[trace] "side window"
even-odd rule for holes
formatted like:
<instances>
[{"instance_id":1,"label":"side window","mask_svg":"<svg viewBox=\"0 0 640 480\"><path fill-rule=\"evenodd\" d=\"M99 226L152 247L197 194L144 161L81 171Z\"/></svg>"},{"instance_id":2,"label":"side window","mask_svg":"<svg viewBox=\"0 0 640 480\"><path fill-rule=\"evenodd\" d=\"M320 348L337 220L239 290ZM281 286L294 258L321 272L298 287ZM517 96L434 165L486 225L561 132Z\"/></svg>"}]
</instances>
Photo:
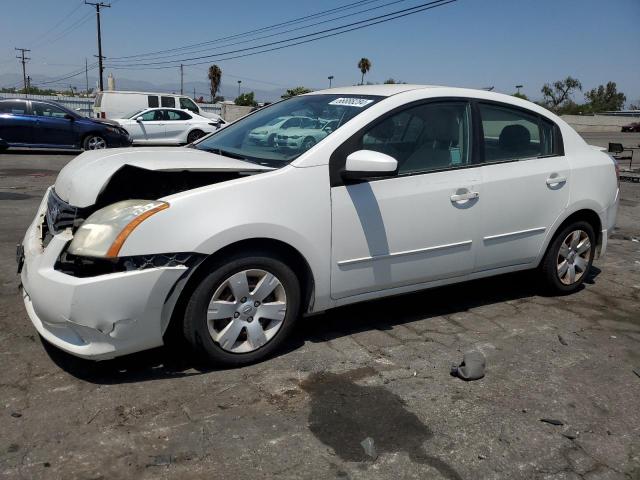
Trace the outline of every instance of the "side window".
<instances>
[{"instance_id":1,"label":"side window","mask_svg":"<svg viewBox=\"0 0 640 480\"><path fill-rule=\"evenodd\" d=\"M160 121L164 120L163 115L161 110L153 110L151 111L146 112L140 117L142 121Z\"/></svg>"},{"instance_id":2,"label":"side window","mask_svg":"<svg viewBox=\"0 0 640 480\"><path fill-rule=\"evenodd\" d=\"M0 102L0 114L28 115L27 108L27 103L23 101L7 101L3 102Z\"/></svg>"},{"instance_id":3,"label":"side window","mask_svg":"<svg viewBox=\"0 0 640 480\"><path fill-rule=\"evenodd\" d=\"M469 143L470 121L470 108L466 102L429 103L410 108L389 117L372 127L363 134L360 148L378 151L391 156L398 161L398 173L403 174L432 171L459 167L470 164L471 160Z\"/></svg>"},{"instance_id":4,"label":"side window","mask_svg":"<svg viewBox=\"0 0 640 480\"><path fill-rule=\"evenodd\" d=\"M32 107L35 115L40 116L54 118L64 118L67 113L63 110L55 106L42 103L38 102L32 102Z\"/></svg>"},{"instance_id":5,"label":"side window","mask_svg":"<svg viewBox=\"0 0 640 480\"><path fill-rule=\"evenodd\" d=\"M304 117L300 119L300 126L303 128L312 128L316 125L316 121L310 118L308 118Z\"/></svg>"},{"instance_id":6,"label":"side window","mask_svg":"<svg viewBox=\"0 0 640 480\"><path fill-rule=\"evenodd\" d=\"M173 97L162 96L161 99L161 105L162 107L175 108L175 98Z\"/></svg>"},{"instance_id":7,"label":"side window","mask_svg":"<svg viewBox=\"0 0 640 480\"><path fill-rule=\"evenodd\" d=\"M189 110L195 113L199 113L199 109L197 105L190 99L185 97L180 97L179 101L180 105L180 108L183 109Z\"/></svg>"},{"instance_id":8,"label":"side window","mask_svg":"<svg viewBox=\"0 0 640 480\"><path fill-rule=\"evenodd\" d=\"M158 96L149 95L148 98L148 107L151 108L155 108L159 107L159 103Z\"/></svg>"},{"instance_id":9,"label":"side window","mask_svg":"<svg viewBox=\"0 0 640 480\"><path fill-rule=\"evenodd\" d=\"M167 119L171 121L180 120L188 120L192 118L192 117L185 112L177 111L173 110L169 110L168 112L167 110Z\"/></svg>"},{"instance_id":10,"label":"side window","mask_svg":"<svg viewBox=\"0 0 640 480\"><path fill-rule=\"evenodd\" d=\"M541 119L538 115L520 110L502 106L480 103L479 107L481 116L484 140L484 152L485 162L525 159L554 154L554 127L552 123Z\"/></svg>"}]
</instances>

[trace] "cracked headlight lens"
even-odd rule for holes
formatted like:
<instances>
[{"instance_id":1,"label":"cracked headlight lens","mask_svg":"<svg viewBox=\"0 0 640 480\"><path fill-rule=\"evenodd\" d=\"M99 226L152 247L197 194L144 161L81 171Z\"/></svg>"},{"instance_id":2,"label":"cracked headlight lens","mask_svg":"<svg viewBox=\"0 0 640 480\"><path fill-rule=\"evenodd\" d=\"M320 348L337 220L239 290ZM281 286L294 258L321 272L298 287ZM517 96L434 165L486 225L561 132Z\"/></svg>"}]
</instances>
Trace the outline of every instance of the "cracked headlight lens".
<instances>
[{"instance_id":1,"label":"cracked headlight lens","mask_svg":"<svg viewBox=\"0 0 640 480\"><path fill-rule=\"evenodd\" d=\"M156 213L169 207L169 203L152 200L127 200L115 203L96 211L88 217L76 232L68 250L71 254L90 257L116 258L126 239L135 228L146 219Z\"/></svg>"}]
</instances>

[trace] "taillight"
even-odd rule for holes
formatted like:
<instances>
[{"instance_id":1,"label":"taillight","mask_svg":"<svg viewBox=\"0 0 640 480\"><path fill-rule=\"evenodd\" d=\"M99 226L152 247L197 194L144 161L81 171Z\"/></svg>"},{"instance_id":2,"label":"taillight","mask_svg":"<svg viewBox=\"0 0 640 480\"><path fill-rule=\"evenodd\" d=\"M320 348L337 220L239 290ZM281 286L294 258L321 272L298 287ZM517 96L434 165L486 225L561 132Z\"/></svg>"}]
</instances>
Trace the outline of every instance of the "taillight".
<instances>
[{"instance_id":1,"label":"taillight","mask_svg":"<svg viewBox=\"0 0 640 480\"><path fill-rule=\"evenodd\" d=\"M106 119L106 115L105 112L101 112L100 114L102 119Z\"/></svg>"}]
</instances>

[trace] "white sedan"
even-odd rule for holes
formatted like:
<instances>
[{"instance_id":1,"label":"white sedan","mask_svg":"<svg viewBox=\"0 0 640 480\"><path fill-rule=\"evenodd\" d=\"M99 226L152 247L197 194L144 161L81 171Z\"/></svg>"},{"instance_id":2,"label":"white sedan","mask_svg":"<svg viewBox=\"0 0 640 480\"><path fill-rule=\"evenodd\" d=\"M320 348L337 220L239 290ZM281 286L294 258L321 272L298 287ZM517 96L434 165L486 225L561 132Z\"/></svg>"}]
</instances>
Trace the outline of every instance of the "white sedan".
<instances>
[{"instance_id":1,"label":"white sedan","mask_svg":"<svg viewBox=\"0 0 640 480\"><path fill-rule=\"evenodd\" d=\"M188 144L210 133L217 131L225 123L221 118L213 119L201 116L190 111L166 108L149 108L127 115L126 118L114 119L121 126L126 129L134 144L147 144L170 145Z\"/></svg>"},{"instance_id":2,"label":"white sedan","mask_svg":"<svg viewBox=\"0 0 640 480\"><path fill-rule=\"evenodd\" d=\"M46 193L17 253L27 314L43 339L70 353L92 359L109 358L158 346L170 335L181 333L195 351L216 363L239 366L265 358L282 345L299 316L321 312L338 306L526 269L536 270L541 285L560 295L577 291L588 277L594 257L604 254L615 220L620 195L616 162L600 149L589 146L565 121L538 105L510 96L478 90L401 84L337 88L298 96L270 105L185 148L137 148L85 152L67 164ZM280 117L295 116L301 112L321 122L333 122L332 131L305 148L280 150L253 142L248 134Z\"/></svg>"}]
</instances>

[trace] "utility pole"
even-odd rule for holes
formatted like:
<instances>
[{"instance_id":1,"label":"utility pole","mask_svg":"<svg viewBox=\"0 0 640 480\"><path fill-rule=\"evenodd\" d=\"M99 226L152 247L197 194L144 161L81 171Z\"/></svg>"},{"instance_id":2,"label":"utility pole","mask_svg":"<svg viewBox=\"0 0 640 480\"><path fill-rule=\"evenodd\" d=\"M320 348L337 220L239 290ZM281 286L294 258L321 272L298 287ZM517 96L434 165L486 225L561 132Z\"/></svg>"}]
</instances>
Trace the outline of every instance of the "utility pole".
<instances>
[{"instance_id":1,"label":"utility pole","mask_svg":"<svg viewBox=\"0 0 640 480\"><path fill-rule=\"evenodd\" d=\"M184 94L183 89L184 85L183 78L183 64L180 64L180 79L181 77L180 84L181 86L180 91L181 93L179 94L183 95Z\"/></svg>"},{"instance_id":2,"label":"utility pole","mask_svg":"<svg viewBox=\"0 0 640 480\"><path fill-rule=\"evenodd\" d=\"M85 72L86 90L86 96L89 97L89 91L88 72L88 62L86 56L85 59Z\"/></svg>"},{"instance_id":3,"label":"utility pole","mask_svg":"<svg viewBox=\"0 0 640 480\"><path fill-rule=\"evenodd\" d=\"M329 83L329 87L330 89L332 85L332 81L334 77L333 75L329 76L328 77Z\"/></svg>"},{"instance_id":4,"label":"utility pole","mask_svg":"<svg viewBox=\"0 0 640 480\"><path fill-rule=\"evenodd\" d=\"M237 81L238 85L238 97L240 96L241 92L241 85L242 81L240 80Z\"/></svg>"},{"instance_id":5,"label":"utility pole","mask_svg":"<svg viewBox=\"0 0 640 480\"><path fill-rule=\"evenodd\" d=\"M193 98L195 102L196 100L196 92L195 87L194 85L193 92Z\"/></svg>"},{"instance_id":6,"label":"utility pole","mask_svg":"<svg viewBox=\"0 0 640 480\"><path fill-rule=\"evenodd\" d=\"M100 11L101 7L109 8L112 6L110 4L106 4L102 2L94 3L88 2L85 0L85 4L93 6L96 8L97 27L98 47L99 75L99 85L100 91L103 91L103 73L104 69L103 64L103 57L102 53L101 34Z\"/></svg>"},{"instance_id":7,"label":"utility pole","mask_svg":"<svg viewBox=\"0 0 640 480\"><path fill-rule=\"evenodd\" d=\"M20 51L21 55L20 56L16 56L16 58L20 59L22 64L23 76L24 88L25 94L28 94L27 85L26 65L26 61L31 59L29 57L25 57L25 52L30 52L31 50L30 49L20 48L15 48L16 51Z\"/></svg>"},{"instance_id":8,"label":"utility pole","mask_svg":"<svg viewBox=\"0 0 640 480\"><path fill-rule=\"evenodd\" d=\"M520 95L520 89L523 88L523 85L517 85L515 86L517 90L517 94Z\"/></svg>"}]
</instances>

